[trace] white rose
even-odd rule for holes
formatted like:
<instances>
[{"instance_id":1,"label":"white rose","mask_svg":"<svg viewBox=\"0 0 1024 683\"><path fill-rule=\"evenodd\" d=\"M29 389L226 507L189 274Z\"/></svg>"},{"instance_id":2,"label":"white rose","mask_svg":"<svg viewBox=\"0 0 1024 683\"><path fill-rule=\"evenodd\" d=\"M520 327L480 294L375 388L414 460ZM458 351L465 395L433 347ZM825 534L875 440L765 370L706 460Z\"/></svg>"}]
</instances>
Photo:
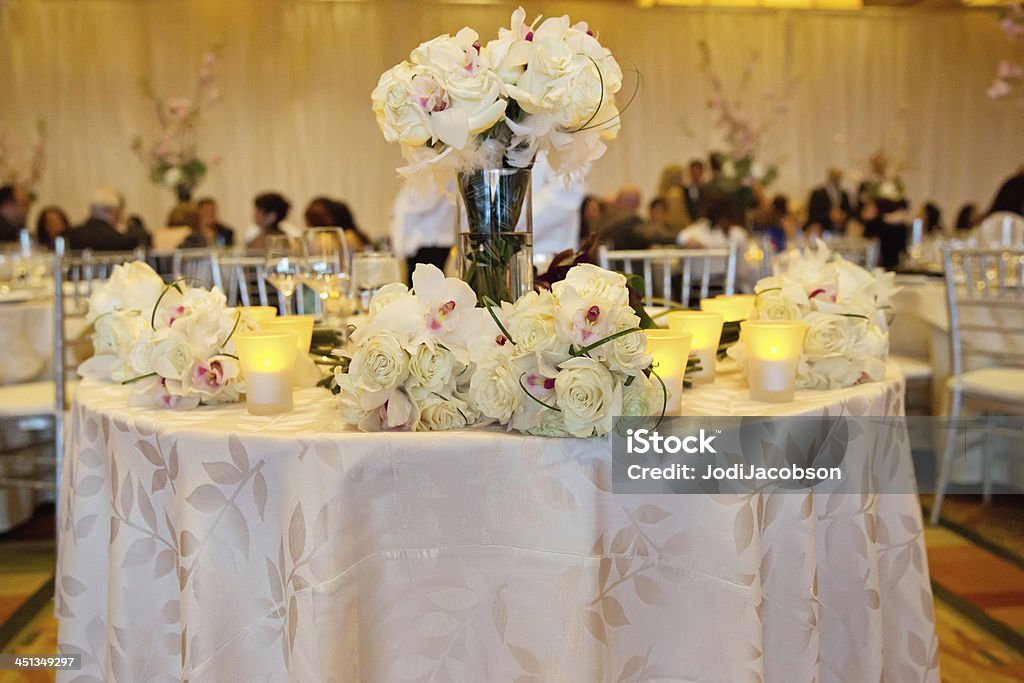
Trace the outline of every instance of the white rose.
<instances>
[{"instance_id":1,"label":"white rose","mask_svg":"<svg viewBox=\"0 0 1024 683\"><path fill-rule=\"evenodd\" d=\"M756 298L755 303L756 319L765 320L799 320L809 309L807 295L801 286L791 281L780 278L765 278L758 282L755 288Z\"/></svg>"},{"instance_id":2,"label":"white rose","mask_svg":"<svg viewBox=\"0 0 1024 683\"><path fill-rule=\"evenodd\" d=\"M175 335L155 342L152 351L152 369L160 376L166 379L182 380L191 369L196 360L195 355L192 348L186 340Z\"/></svg>"},{"instance_id":3,"label":"white rose","mask_svg":"<svg viewBox=\"0 0 1024 683\"><path fill-rule=\"evenodd\" d=\"M622 407L622 416L658 416L662 414L666 404L665 392L659 382L653 382L641 373L634 376L632 382L627 386L623 386Z\"/></svg>"},{"instance_id":4,"label":"white rose","mask_svg":"<svg viewBox=\"0 0 1024 683\"><path fill-rule=\"evenodd\" d=\"M121 311L108 314L95 322L93 341L95 354L112 354L122 357L126 356L132 345L146 329L149 324L138 313L127 311Z\"/></svg>"},{"instance_id":5,"label":"white rose","mask_svg":"<svg viewBox=\"0 0 1024 683\"><path fill-rule=\"evenodd\" d=\"M576 437L602 436L612 429L613 417L621 412L622 387L605 366L596 360L580 357L562 363L561 370L555 380L555 390L567 431Z\"/></svg>"},{"instance_id":6,"label":"white rose","mask_svg":"<svg viewBox=\"0 0 1024 683\"><path fill-rule=\"evenodd\" d=\"M410 357L409 366L408 387L420 387L432 392L441 392L449 390L453 387L455 378L456 362L451 351L439 345L432 348L422 343Z\"/></svg>"},{"instance_id":7,"label":"white rose","mask_svg":"<svg viewBox=\"0 0 1024 683\"><path fill-rule=\"evenodd\" d=\"M825 389L835 389L853 386L861 380L863 372L863 361L842 357L829 357L808 363L809 369L809 376L814 380L812 385L803 386L798 375L798 387L802 388Z\"/></svg>"},{"instance_id":8,"label":"white rose","mask_svg":"<svg viewBox=\"0 0 1024 683\"><path fill-rule=\"evenodd\" d=\"M567 430L565 422L560 413L552 410L542 409L537 416L535 423L525 431L529 434L537 436L558 438L572 436Z\"/></svg>"},{"instance_id":9,"label":"white rose","mask_svg":"<svg viewBox=\"0 0 1024 683\"><path fill-rule=\"evenodd\" d=\"M802 318L809 326L804 339L803 352L808 360L818 360L823 358L847 355L854 337L859 333L857 328L867 321L857 318L852 318L834 314L813 312Z\"/></svg>"},{"instance_id":10,"label":"white rose","mask_svg":"<svg viewBox=\"0 0 1024 683\"><path fill-rule=\"evenodd\" d=\"M507 424L522 407L524 397L519 382L520 378L518 369L500 358L477 366L470 381L468 397L470 402L479 413L502 424Z\"/></svg>"},{"instance_id":11,"label":"white rose","mask_svg":"<svg viewBox=\"0 0 1024 683\"><path fill-rule=\"evenodd\" d=\"M364 410L370 410L378 407L387 401L389 393L406 381L409 374L409 357L397 338L382 332L366 340L358 347L351 360L348 379L352 382L352 387Z\"/></svg>"},{"instance_id":12,"label":"white rose","mask_svg":"<svg viewBox=\"0 0 1024 683\"><path fill-rule=\"evenodd\" d=\"M153 269L143 262L135 261L130 263L115 266L109 279L102 285L95 289L89 299L88 320L92 322L116 310L131 310L149 313L165 286L163 280Z\"/></svg>"},{"instance_id":13,"label":"white rose","mask_svg":"<svg viewBox=\"0 0 1024 683\"><path fill-rule=\"evenodd\" d=\"M226 306L226 299L219 289L214 288L211 292L201 289L191 289L186 292L179 307L181 314L169 324L176 332L187 338L201 356L217 351L227 338L235 324L235 318Z\"/></svg>"},{"instance_id":14,"label":"white rose","mask_svg":"<svg viewBox=\"0 0 1024 683\"><path fill-rule=\"evenodd\" d=\"M487 58L488 62L503 81L509 84L515 84L523 73L531 55L534 43L525 39L531 31L529 26L525 24L525 10L521 7L513 12L509 28L501 28L497 39L492 40L483 48L483 55Z\"/></svg>"},{"instance_id":15,"label":"white rose","mask_svg":"<svg viewBox=\"0 0 1024 683\"><path fill-rule=\"evenodd\" d=\"M372 297L369 308L369 317L371 318L389 304L400 299L411 296L408 287L403 283L389 283L379 288Z\"/></svg>"},{"instance_id":16,"label":"white rose","mask_svg":"<svg viewBox=\"0 0 1024 683\"><path fill-rule=\"evenodd\" d=\"M612 370L628 375L640 375L644 369L650 366L652 360L651 356L646 354L646 337L642 331L639 330L616 338L610 342L595 349L591 356L605 359L608 363ZM639 328L640 320L631 308L623 308L616 321L614 331L616 333L627 330Z\"/></svg>"},{"instance_id":17,"label":"white rose","mask_svg":"<svg viewBox=\"0 0 1024 683\"><path fill-rule=\"evenodd\" d=\"M403 62L383 73L371 95L372 107L378 124L386 140L412 146L425 145L434 137L429 115L431 111L448 107L447 94L443 92L438 79L427 67L415 66L407 62Z\"/></svg>"},{"instance_id":18,"label":"white rose","mask_svg":"<svg viewBox=\"0 0 1024 683\"><path fill-rule=\"evenodd\" d=\"M552 286L552 292L560 305L562 296L571 288L577 296L584 298L599 298L607 300L619 306L628 306L629 300L629 292L626 285L626 278L622 274L609 271L592 264L580 264L570 269L563 281L556 283Z\"/></svg>"},{"instance_id":19,"label":"white rose","mask_svg":"<svg viewBox=\"0 0 1024 683\"><path fill-rule=\"evenodd\" d=\"M515 343L515 354L540 353L552 350L557 343L555 327L555 302L550 292L539 292L531 291L518 299L511 307L507 321L507 329Z\"/></svg>"},{"instance_id":20,"label":"white rose","mask_svg":"<svg viewBox=\"0 0 1024 683\"><path fill-rule=\"evenodd\" d=\"M473 413L467 403L454 395L444 397L431 393L422 393L412 392L418 402L419 408L419 420L415 429L419 431L448 431L465 428L473 424Z\"/></svg>"}]
</instances>

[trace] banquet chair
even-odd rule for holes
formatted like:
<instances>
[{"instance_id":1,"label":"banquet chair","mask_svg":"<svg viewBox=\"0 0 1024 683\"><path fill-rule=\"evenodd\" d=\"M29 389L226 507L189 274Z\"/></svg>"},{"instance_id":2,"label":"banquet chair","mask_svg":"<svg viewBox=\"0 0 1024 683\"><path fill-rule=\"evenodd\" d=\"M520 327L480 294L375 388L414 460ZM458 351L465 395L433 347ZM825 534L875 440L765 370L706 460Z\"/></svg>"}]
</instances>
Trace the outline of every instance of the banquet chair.
<instances>
[{"instance_id":1,"label":"banquet chair","mask_svg":"<svg viewBox=\"0 0 1024 683\"><path fill-rule=\"evenodd\" d=\"M712 276L723 275L722 293L731 295L735 292L737 253L736 247L702 249L658 248L642 250L611 250L601 245L598 253L599 263L604 269L619 270L627 274L640 274L644 280L644 301L649 302L655 298L655 270L659 271L661 281L660 298L679 304L687 308L710 295ZM699 299L692 301L695 278L699 287ZM675 272L681 272L678 291L674 286Z\"/></svg>"},{"instance_id":2,"label":"banquet chair","mask_svg":"<svg viewBox=\"0 0 1024 683\"><path fill-rule=\"evenodd\" d=\"M53 302L53 350L51 379L0 387L0 422L5 428L43 436L44 440L16 450L0 454L0 458L14 467L15 472L0 476L0 488L17 488L59 492L63 451L65 414L78 383L69 379L77 368L78 363L91 353L91 346L82 340L89 327L85 321L88 299L97 283L109 278L114 266L136 260L137 252L97 254L84 252L77 255L66 255L63 237L55 241L53 268L54 289ZM53 456L38 455L37 449L50 443L46 437L52 432Z\"/></svg>"},{"instance_id":3,"label":"banquet chair","mask_svg":"<svg viewBox=\"0 0 1024 683\"><path fill-rule=\"evenodd\" d=\"M1024 217L1014 213L1002 211L994 213L986 217L972 233L970 240L980 248L997 248L1001 247L1008 248L1012 246L1020 247L1024 242Z\"/></svg>"},{"instance_id":4,"label":"banquet chair","mask_svg":"<svg viewBox=\"0 0 1024 683\"><path fill-rule=\"evenodd\" d=\"M870 270L879 265L879 244L877 240L869 239L858 239L852 240L842 239L834 242L830 245L834 253L846 260Z\"/></svg>"},{"instance_id":5,"label":"banquet chair","mask_svg":"<svg viewBox=\"0 0 1024 683\"><path fill-rule=\"evenodd\" d=\"M950 347L952 372L947 384L950 400L949 414L951 422L943 452L935 498L930 520L931 524L937 524L950 475L958 435L957 422L968 408L998 415L1024 415L1024 251L1001 249L953 249L946 247L944 257L951 340ZM992 484L988 447L983 450L983 497L986 504L990 501ZM1006 430L998 430L1002 437Z\"/></svg>"},{"instance_id":6,"label":"banquet chair","mask_svg":"<svg viewBox=\"0 0 1024 683\"><path fill-rule=\"evenodd\" d=\"M225 287L224 292L229 306L269 305L269 297L265 278L266 272L263 258L258 256L250 256L235 254L221 255L213 254L211 258L218 275Z\"/></svg>"},{"instance_id":7,"label":"banquet chair","mask_svg":"<svg viewBox=\"0 0 1024 683\"><path fill-rule=\"evenodd\" d=\"M221 268L217 266L216 252L212 249L200 248L198 249L186 249L176 250L172 256L171 276L173 280L183 279L195 286L206 288L215 287L224 291Z\"/></svg>"}]
</instances>

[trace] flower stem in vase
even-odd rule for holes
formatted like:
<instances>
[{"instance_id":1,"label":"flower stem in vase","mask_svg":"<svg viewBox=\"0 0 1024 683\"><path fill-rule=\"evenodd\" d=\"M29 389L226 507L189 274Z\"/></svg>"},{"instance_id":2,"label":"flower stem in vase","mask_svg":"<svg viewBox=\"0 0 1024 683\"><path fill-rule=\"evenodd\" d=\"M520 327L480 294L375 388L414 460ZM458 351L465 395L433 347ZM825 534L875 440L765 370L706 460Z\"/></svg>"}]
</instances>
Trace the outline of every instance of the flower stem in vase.
<instances>
[{"instance_id":1,"label":"flower stem in vase","mask_svg":"<svg viewBox=\"0 0 1024 683\"><path fill-rule=\"evenodd\" d=\"M464 172L459 175L460 218L458 248L460 277L472 287L481 302L485 296L495 301L512 301L533 288L531 182L531 169L503 168Z\"/></svg>"}]
</instances>

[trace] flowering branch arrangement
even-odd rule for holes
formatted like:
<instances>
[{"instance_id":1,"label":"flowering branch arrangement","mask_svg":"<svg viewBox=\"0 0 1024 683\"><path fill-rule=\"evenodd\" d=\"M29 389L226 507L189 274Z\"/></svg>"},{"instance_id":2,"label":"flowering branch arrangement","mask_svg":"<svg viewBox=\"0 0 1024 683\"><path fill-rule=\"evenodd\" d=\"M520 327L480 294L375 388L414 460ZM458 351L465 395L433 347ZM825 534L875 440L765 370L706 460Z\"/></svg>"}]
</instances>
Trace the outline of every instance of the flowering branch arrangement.
<instances>
[{"instance_id":1,"label":"flowering branch arrangement","mask_svg":"<svg viewBox=\"0 0 1024 683\"><path fill-rule=\"evenodd\" d=\"M135 262L115 267L109 280L95 290L89 300L87 319L94 326L93 341L95 354L78 369L83 376L132 385L131 405L189 410L199 405L238 401L244 386L232 339L234 332L252 330L254 325L233 308L227 307L225 296L217 289L189 288L182 280L165 285L161 277L145 263Z\"/></svg>"},{"instance_id":2,"label":"flowering branch arrangement","mask_svg":"<svg viewBox=\"0 0 1024 683\"><path fill-rule=\"evenodd\" d=\"M183 97L163 98L155 94L148 82L143 81L142 86L143 93L153 104L158 124L158 133L152 144L146 145L140 136L133 140L132 149L149 170L151 180L154 184L174 190L179 200L184 201L190 199L192 193L205 177L210 165L200 157L198 149L198 129L203 110L220 102L220 93L214 82L214 68L216 61L216 49L206 52L203 57L194 93L191 98Z\"/></svg>"},{"instance_id":3,"label":"flowering branch arrangement","mask_svg":"<svg viewBox=\"0 0 1024 683\"><path fill-rule=\"evenodd\" d=\"M1021 54L1024 43L1024 4L1018 1L1005 4L1001 15L1000 26L1002 31L1013 44L1015 55L1014 59L1003 60L999 63L996 76L987 91L987 96L994 100L1005 99L1019 89L1024 79L1024 59Z\"/></svg>"},{"instance_id":4,"label":"flowering branch arrangement","mask_svg":"<svg viewBox=\"0 0 1024 683\"><path fill-rule=\"evenodd\" d=\"M779 258L775 276L763 278L755 286L756 301L751 320L801 320L809 325L797 371L797 387L804 389L831 389L848 387L862 382L877 381L883 377L889 350L889 324L892 311L891 297L898 290L894 285L895 273L871 272L830 252L820 239L811 250L792 250ZM746 356L742 338L727 351L730 356L741 360Z\"/></svg>"},{"instance_id":5,"label":"flowering branch arrangement","mask_svg":"<svg viewBox=\"0 0 1024 683\"><path fill-rule=\"evenodd\" d=\"M610 51L602 46L586 23L571 24L568 16L526 22L526 12L521 7L513 13L509 27L500 29L496 38L482 45L478 33L467 26L453 36L445 34L418 46L407 60L384 72L371 96L373 111L386 140L400 143L407 165L398 170L404 175L433 177L442 187L455 173L486 168L530 168L537 153L543 150L556 173L565 174L579 171L605 153L604 142L617 136L620 114L613 97L622 87L622 71Z\"/></svg>"},{"instance_id":6,"label":"flowering branch arrangement","mask_svg":"<svg viewBox=\"0 0 1024 683\"><path fill-rule=\"evenodd\" d=\"M420 264L413 273L413 290L399 283L386 286L375 295L366 321L351 335L355 350L347 368L335 370L343 420L364 430L449 430L493 423L534 435L588 437L608 434L616 416L649 416L663 414L667 394L646 351L646 339L630 303L625 277L590 264L577 265L548 291L530 292L511 303L475 308L476 296L467 284L455 278L445 278L437 268Z\"/></svg>"},{"instance_id":7,"label":"flowering branch arrangement","mask_svg":"<svg viewBox=\"0 0 1024 683\"><path fill-rule=\"evenodd\" d=\"M39 120L36 127L37 133L37 139L31 150L31 154L27 161L23 158L15 137L7 129L0 129L0 185L14 184L25 188L33 196L42 177L46 164L46 150L47 132L44 120Z\"/></svg>"},{"instance_id":8,"label":"flowering branch arrangement","mask_svg":"<svg viewBox=\"0 0 1024 683\"><path fill-rule=\"evenodd\" d=\"M780 95L775 89L769 89L763 94L764 106L769 115L759 124L747 113L742 97L750 91L750 81L758 63L758 55L754 54L743 69L737 95L730 95L714 67L709 46L706 41L701 40L698 44L701 54L700 69L707 81L710 92L707 108L712 117L713 127L721 133L725 150L717 153L721 171L717 180L727 191L733 192L757 183L767 187L778 177L778 167L774 164L766 164L756 160L760 146L766 134L789 109L788 100L796 83L792 81L786 84Z\"/></svg>"}]
</instances>

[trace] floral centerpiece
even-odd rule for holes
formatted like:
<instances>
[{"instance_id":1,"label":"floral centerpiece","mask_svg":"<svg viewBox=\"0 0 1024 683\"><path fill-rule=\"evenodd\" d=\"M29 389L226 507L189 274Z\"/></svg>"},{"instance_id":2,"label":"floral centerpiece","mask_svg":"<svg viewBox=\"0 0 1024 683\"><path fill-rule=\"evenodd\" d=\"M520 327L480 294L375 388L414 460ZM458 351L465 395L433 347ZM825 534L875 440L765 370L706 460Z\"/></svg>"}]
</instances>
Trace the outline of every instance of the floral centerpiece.
<instances>
[{"instance_id":1,"label":"floral centerpiece","mask_svg":"<svg viewBox=\"0 0 1024 683\"><path fill-rule=\"evenodd\" d=\"M211 50L204 54L193 97L162 98L156 95L148 83L142 84L144 94L153 104L158 121L159 131L154 141L147 146L139 136L134 139L132 148L149 170L153 184L173 190L178 201L190 201L194 191L205 177L210 164L200 156L198 148L198 127L204 109L220 101L220 94L214 83L214 68L216 60L216 52Z\"/></svg>"},{"instance_id":2,"label":"floral centerpiece","mask_svg":"<svg viewBox=\"0 0 1024 683\"><path fill-rule=\"evenodd\" d=\"M617 136L620 116L613 97L622 87L622 71L610 51L602 46L586 23L572 24L567 16L527 22L524 9L514 11L509 27L500 29L497 37L483 45L477 32L467 26L453 36L446 34L417 46L407 60L384 72L371 96L373 111L386 140L399 143L407 164L398 171L408 178L428 179L445 188L455 176L468 225L459 242L461 274L479 296L511 302L532 288L532 236L529 230L530 169L538 153L545 153L553 169L560 174L579 173L605 152L605 141ZM525 212L525 227L519 223Z\"/></svg>"},{"instance_id":3,"label":"floral centerpiece","mask_svg":"<svg viewBox=\"0 0 1024 683\"><path fill-rule=\"evenodd\" d=\"M1018 2L1008 2L1001 13L1000 26L1002 31L1013 44L1015 54L1014 58L1001 60L998 65L996 76L987 90L988 97L994 100L1009 98L1014 92L1018 92L1024 79L1024 59L1022 59L1021 50L1024 45L1024 3Z\"/></svg>"},{"instance_id":4,"label":"floral centerpiece","mask_svg":"<svg viewBox=\"0 0 1024 683\"><path fill-rule=\"evenodd\" d=\"M190 288L180 281L165 285L161 277L146 264L134 262L116 267L109 280L96 288L89 300L87 319L93 326L94 356L82 364L78 371L84 376L133 385L130 403L134 405L186 409L205 404L237 401L244 387L232 340L235 331L252 327L235 309L227 307L224 295L217 289Z\"/></svg>"},{"instance_id":5,"label":"floral centerpiece","mask_svg":"<svg viewBox=\"0 0 1024 683\"><path fill-rule=\"evenodd\" d=\"M646 416L663 414L667 394L646 351L646 340L631 306L625 277L589 264L572 267L565 279L552 285L551 291L530 292L511 303L475 309L476 296L464 281L446 277L434 266L418 265L413 275L413 290L397 283L381 289L373 298L368 317L352 335L355 350L348 365L335 371L343 420L364 430L443 430L495 423L516 431L545 436L599 437L611 431L615 415Z\"/></svg>"},{"instance_id":6,"label":"floral centerpiece","mask_svg":"<svg viewBox=\"0 0 1024 683\"><path fill-rule=\"evenodd\" d=\"M817 241L815 248L804 251L792 250L778 259L776 275L761 279L755 286L756 301L751 320L801 320L809 325L797 371L797 387L804 389L830 389L848 387L863 382L880 380L884 376L889 347L888 327L892 309L890 300L895 291L893 274L878 270L871 272L837 255L833 256L823 242ZM742 339L727 351L730 356L742 360L746 357Z\"/></svg>"},{"instance_id":7,"label":"floral centerpiece","mask_svg":"<svg viewBox=\"0 0 1024 683\"><path fill-rule=\"evenodd\" d=\"M712 126L719 134L724 150L711 154L712 165L718 169L713 181L726 192L734 195L742 209L752 208L754 202L753 187L756 183L766 188L778 178L778 165L758 160L761 146L767 133L782 115L788 111L787 99L793 87L792 83L787 84L780 95L773 89L766 90L763 99L768 115L759 123L747 112L744 97L752 91L750 81L758 62L756 54L749 60L742 73L737 95L731 95L726 89L721 77L714 68L709 45L703 40L698 43L701 54L700 69L707 81L710 93L706 106L712 118Z\"/></svg>"},{"instance_id":8,"label":"floral centerpiece","mask_svg":"<svg viewBox=\"0 0 1024 683\"><path fill-rule=\"evenodd\" d=\"M27 159L23 156L23 151L17 141L16 137L9 130L0 128L0 185L17 185L23 187L33 198L44 171L46 164L46 143L47 135L45 123L41 120L37 122L37 140L32 146L30 154Z\"/></svg>"}]
</instances>

